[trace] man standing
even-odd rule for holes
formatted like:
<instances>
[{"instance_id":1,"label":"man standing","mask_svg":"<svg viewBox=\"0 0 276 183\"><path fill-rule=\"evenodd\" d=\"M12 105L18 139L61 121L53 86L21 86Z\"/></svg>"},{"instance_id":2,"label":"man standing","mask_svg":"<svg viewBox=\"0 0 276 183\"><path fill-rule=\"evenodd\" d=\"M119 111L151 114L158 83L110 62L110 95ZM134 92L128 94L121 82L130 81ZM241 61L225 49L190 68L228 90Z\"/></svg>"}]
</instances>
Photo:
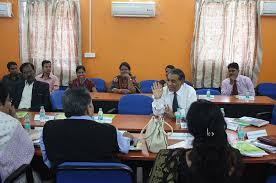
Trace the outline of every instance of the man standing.
<instances>
[{"instance_id":1,"label":"man standing","mask_svg":"<svg viewBox=\"0 0 276 183\"><path fill-rule=\"evenodd\" d=\"M52 74L51 67L51 62L47 60L44 60L42 63L42 71L43 73L36 76L36 80L39 81L44 82L49 84L49 90L51 94L54 91L59 89L59 80L56 76Z\"/></svg>"},{"instance_id":2,"label":"man standing","mask_svg":"<svg viewBox=\"0 0 276 183\"><path fill-rule=\"evenodd\" d=\"M121 132L117 131L115 127L109 124L104 124L93 121L91 117L94 113L94 109L89 91L85 88L66 89L62 101L65 115L68 119L60 120L48 121L44 126L42 135L40 141L40 146L44 162L49 168L54 167L66 161L75 162L81 161L110 162L118 161L115 154L119 152L128 153L131 139L134 137L130 133L126 132L123 135Z\"/></svg>"},{"instance_id":3,"label":"man standing","mask_svg":"<svg viewBox=\"0 0 276 183\"><path fill-rule=\"evenodd\" d=\"M228 73L229 77L222 81L221 94L224 95L243 95L245 96L248 91L249 96L255 96L255 93L254 86L250 78L247 77L239 74L239 66L237 63L233 62L228 65Z\"/></svg>"},{"instance_id":4,"label":"man standing","mask_svg":"<svg viewBox=\"0 0 276 183\"><path fill-rule=\"evenodd\" d=\"M175 118L175 113L179 108L181 113L185 118L188 110L190 106L193 102L197 100L197 97L196 92L193 87L189 86L188 84L184 83L185 79L185 76L182 70L178 69L173 69L175 70L171 70L168 76L167 86L166 86L162 88L162 86L159 82L154 84L152 88L154 99L153 103L152 104L153 113L156 115L164 115L170 118Z\"/></svg>"},{"instance_id":5,"label":"man standing","mask_svg":"<svg viewBox=\"0 0 276 183\"><path fill-rule=\"evenodd\" d=\"M20 67L20 71L21 71L24 82L22 82L18 85L16 87L15 91L12 96L14 101L15 108L21 109L25 109L33 111L39 111L41 106L44 106L45 110L48 111L50 110L50 100L49 85L46 83L38 81L35 80L35 69L33 64L31 63L23 63Z\"/></svg>"},{"instance_id":6,"label":"man standing","mask_svg":"<svg viewBox=\"0 0 276 183\"><path fill-rule=\"evenodd\" d=\"M12 61L7 63L7 68L9 72L9 74L8 74L4 76L3 75L2 81L3 83L8 89L9 94L11 94L13 93L16 86L17 85L24 80L22 80L22 75L18 72L17 67L17 63Z\"/></svg>"}]
</instances>

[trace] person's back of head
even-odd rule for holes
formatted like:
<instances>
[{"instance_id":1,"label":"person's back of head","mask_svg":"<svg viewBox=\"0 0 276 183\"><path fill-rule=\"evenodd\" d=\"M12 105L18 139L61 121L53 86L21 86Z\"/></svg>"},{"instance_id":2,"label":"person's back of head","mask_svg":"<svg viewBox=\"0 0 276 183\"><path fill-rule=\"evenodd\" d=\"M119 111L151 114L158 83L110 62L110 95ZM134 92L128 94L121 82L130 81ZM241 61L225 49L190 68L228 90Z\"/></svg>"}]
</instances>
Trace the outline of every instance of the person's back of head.
<instances>
[{"instance_id":1,"label":"person's back of head","mask_svg":"<svg viewBox=\"0 0 276 183\"><path fill-rule=\"evenodd\" d=\"M85 88L73 88L75 89L70 89L66 90L63 96L62 101L63 106L66 118L67 117L75 116L92 115L94 111L94 110L91 97L89 91Z\"/></svg>"},{"instance_id":2,"label":"person's back of head","mask_svg":"<svg viewBox=\"0 0 276 183\"><path fill-rule=\"evenodd\" d=\"M198 100L192 104L187 114L188 128L189 132L194 136L193 147L190 158L192 162L191 169L192 175L193 182L206 183L218 183L227 182L232 170L230 169L235 167L233 160L231 157L232 153L231 151L232 149L228 142L227 138L226 129L226 123L222 114L220 110L216 105L211 102L204 100Z\"/></svg>"}]
</instances>

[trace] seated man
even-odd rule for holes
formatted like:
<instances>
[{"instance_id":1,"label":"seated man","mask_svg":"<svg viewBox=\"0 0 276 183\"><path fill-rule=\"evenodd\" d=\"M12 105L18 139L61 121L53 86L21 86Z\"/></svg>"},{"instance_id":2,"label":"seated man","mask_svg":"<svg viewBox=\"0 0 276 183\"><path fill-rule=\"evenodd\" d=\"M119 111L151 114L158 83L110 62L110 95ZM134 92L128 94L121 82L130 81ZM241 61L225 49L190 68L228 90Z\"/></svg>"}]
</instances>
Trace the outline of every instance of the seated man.
<instances>
[{"instance_id":1,"label":"seated man","mask_svg":"<svg viewBox=\"0 0 276 183\"><path fill-rule=\"evenodd\" d=\"M90 94L86 88L67 89L62 99L65 115L68 119L60 120L48 121L44 126L42 135L40 141L40 146L42 153L44 162L49 168L54 167L61 163L66 161L75 162L79 161L116 162L117 160L116 155L119 151L123 153L128 153L131 139L134 137L130 133L126 132L123 134L117 130L113 125L98 123L92 120L91 116L94 114L94 110Z\"/></svg>"},{"instance_id":2,"label":"seated man","mask_svg":"<svg viewBox=\"0 0 276 183\"><path fill-rule=\"evenodd\" d=\"M246 77L248 76L239 75L239 66L237 63L233 62L228 65L228 73L229 77L222 81L221 94L224 95L246 95L246 93L247 91L250 96L255 96L255 93L254 86L250 78Z\"/></svg>"},{"instance_id":3,"label":"seated man","mask_svg":"<svg viewBox=\"0 0 276 183\"><path fill-rule=\"evenodd\" d=\"M8 74L4 76L3 75L2 81L8 89L8 91L10 94L14 92L15 90L16 85L17 85L24 80L22 80L22 76L21 73L18 72L17 67L17 63L12 61L7 63L7 68L9 72L9 74Z\"/></svg>"},{"instance_id":4,"label":"seated man","mask_svg":"<svg viewBox=\"0 0 276 183\"><path fill-rule=\"evenodd\" d=\"M175 113L179 107L181 114L186 118L186 114L190 106L193 102L197 100L197 97L196 92L193 87L190 86L185 83L184 84L185 78L185 76L182 70L178 69L173 69L168 75L168 77L167 86L163 87L163 89L161 83L154 83L153 87L152 88L154 99L153 104L152 102L152 107L154 115L164 115L170 118L175 118Z\"/></svg>"},{"instance_id":5,"label":"seated man","mask_svg":"<svg viewBox=\"0 0 276 183\"><path fill-rule=\"evenodd\" d=\"M11 95L14 102L15 108L19 109L35 111L39 111L41 106L44 106L45 110L48 111L50 110L50 101L49 84L35 80L35 69L33 64L31 63L24 63L20 66L20 70L24 81L17 85L15 90L12 95Z\"/></svg>"},{"instance_id":6,"label":"seated man","mask_svg":"<svg viewBox=\"0 0 276 183\"><path fill-rule=\"evenodd\" d=\"M59 89L59 80L56 76L52 74L51 69L51 62L47 60L43 60L45 61L42 61L42 71L43 73L36 76L36 80L39 81L44 82L49 84L49 90L51 94L54 91Z\"/></svg>"}]
</instances>

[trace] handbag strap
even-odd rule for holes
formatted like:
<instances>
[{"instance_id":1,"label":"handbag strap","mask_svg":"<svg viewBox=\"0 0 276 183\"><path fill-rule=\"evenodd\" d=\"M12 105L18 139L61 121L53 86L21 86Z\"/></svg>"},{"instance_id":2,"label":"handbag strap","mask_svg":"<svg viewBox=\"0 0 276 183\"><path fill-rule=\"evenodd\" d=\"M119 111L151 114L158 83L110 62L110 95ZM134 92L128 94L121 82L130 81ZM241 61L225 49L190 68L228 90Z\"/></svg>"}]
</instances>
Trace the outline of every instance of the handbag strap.
<instances>
[{"instance_id":1,"label":"handbag strap","mask_svg":"<svg viewBox=\"0 0 276 183\"><path fill-rule=\"evenodd\" d=\"M140 133L140 135L144 135L143 134L150 123L156 119L154 118L156 117L152 116L151 120L144 126ZM145 139L150 137L153 133L153 131L148 137L144 137Z\"/></svg>"}]
</instances>

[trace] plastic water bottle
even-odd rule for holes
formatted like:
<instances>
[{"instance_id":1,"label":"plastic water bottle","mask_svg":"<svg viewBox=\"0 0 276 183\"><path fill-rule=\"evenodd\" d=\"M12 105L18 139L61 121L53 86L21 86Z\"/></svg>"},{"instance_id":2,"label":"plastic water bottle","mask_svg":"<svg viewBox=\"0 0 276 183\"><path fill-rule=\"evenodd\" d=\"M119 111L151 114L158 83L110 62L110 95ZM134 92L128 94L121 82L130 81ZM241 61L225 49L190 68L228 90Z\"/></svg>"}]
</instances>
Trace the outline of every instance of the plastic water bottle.
<instances>
[{"instance_id":1,"label":"plastic water bottle","mask_svg":"<svg viewBox=\"0 0 276 183\"><path fill-rule=\"evenodd\" d=\"M99 108L98 115L98 120L101 121L103 120L103 112L102 108Z\"/></svg>"},{"instance_id":2,"label":"plastic water bottle","mask_svg":"<svg viewBox=\"0 0 276 183\"><path fill-rule=\"evenodd\" d=\"M224 117L225 117L225 113L224 108L220 108L221 112L223 116Z\"/></svg>"},{"instance_id":3,"label":"plastic water bottle","mask_svg":"<svg viewBox=\"0 0 276 183\"><path fill-rule=\"evenodd\" d=\"M30 133L31 130L30 117L28 114L25 116L24 123L24 127L27 132Z\"/></svg>"},{"instance_id":4,"label":"plastic water bottle","mask_svg":"<svg viewBox=\"0 0 276 183\"><path fill-rule=\"evenodd\" d=\"M43 105L42 107L41 105L39 114L40 122L44 122L42 123L46 122L46 115L45 110Z\"/></svg>"},{"instance_id":5,"label":"plastic water bottle","mask_svg":"<svg viewBox=\"0 0 276 183\"><path fill-rule=\"evenodd\" d=\"M210 90L209 88L206 93L206 98L209 99L210 99L211 95Z\"/></svg>"},{"instance_id":6,"label":"plastic water bottle","mask_svg":"<svg viewBox=\"0 0 276 183\"><path fill-rule=\"evenodd\" d=\"M181 113L179 107L175 113L176 123L177 126L180 126L181 122L181 116L182 118Z\"/></svg>"},{"instance_id":7,"label":"plastic water bottle","mask_svg":"<svg viewBox=\"0 0 276 183\"><path fill-rule=\"evenodd\" d=\"M247 91L245 95L245 100L248 101L249 101L250 97L249 95L249 91Z\"/></svg>"},{"instance_id":8,"label":"plastic water bottle","mask_svg":"<svg viewBox=\"0 0 276 183\"><path fill-rule=\"evenodd\" d=\"M245 139L245 134L244 127L240 125L239 126L237 130L237 136L239 141L244 141Z\"/></svg>"}]
</instances>

